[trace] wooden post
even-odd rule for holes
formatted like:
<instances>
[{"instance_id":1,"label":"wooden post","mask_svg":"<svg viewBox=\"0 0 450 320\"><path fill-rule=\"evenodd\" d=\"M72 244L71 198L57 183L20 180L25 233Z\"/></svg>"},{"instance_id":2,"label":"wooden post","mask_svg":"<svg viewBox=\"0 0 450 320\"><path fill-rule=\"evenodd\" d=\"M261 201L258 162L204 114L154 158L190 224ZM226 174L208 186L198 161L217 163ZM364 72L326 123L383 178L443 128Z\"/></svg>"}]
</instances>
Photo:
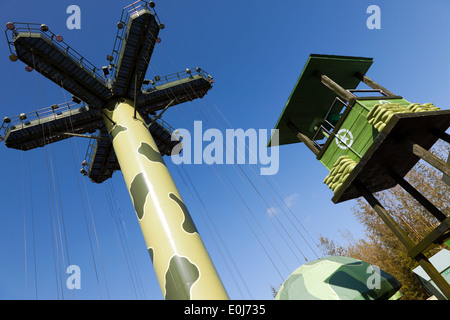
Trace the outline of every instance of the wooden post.
<instances>
[{"instance_id":1,"label":"wooden post","mask_svg":"<svg viewBox=\"0 0 450 320\"><path fill-rule=\"evenodd\" d=\"M320 152L320 151L308 137L300 132L296 126L291 122L288 122L287 125L296 135L299 139L301 141L317 156Z\"/></svg>"},{"instance_id":2,"label":"wooden post","mask_svg":"<svg viewBox=\"0 0 450 320\"><path fill-rule=\"evenodd\" d=\"M450 217L443 221L433 230L418 243L414 248L409 251L410 256L414 258L418 255L423 252L429 248L433 245L438 245L443 243L443 241L449 237L450 221Z\"/></svg>"},{"instance_id":3,"label":"wooden post","mask_svg":"<svg viewBox=\"0 0 450 320\"><path fill-rule=\"evenodd\" d=\"M394 172L391 171L390 174L393 179L406 191L437 219L441 222L445 220L448 217L436 207L418 191L410 184L403 178Z\"/></svg>"},{"instance_id":4,"label":"wooden post","mask_svg":"<svg viewBox=\"0 0 450 320\"><path fill-rule=\"evenodd\" d=\"M422 159L443 173L448 176L450 176L450 166L440 159L419 145L412 142L402 137L399 141L403 147L404 147L409 151L418 157Z\"/></svg>"},{"instance_id":5,"label":"wooden post","mask_svg":"<svg viewBox=\"0 0 450 320\"><path fill-rule=\"evenodd\" d=\"M318 73L316 75L320 80L322 83L339 96L343 99L348 102L349 102L351 106L355 101L356 100L356 96L346 90L327 76L322 74Z\"/></svg>"},{"instance_id":6,"label":"wooden post","mask_svg":"<svg viewBox=\"0 0 450 320\"><path fill-rule=\"evenodd\" d=\"M412 241L404 231L397 223L389 214L385 209L367 188L360 182L355 180L353 183L356 188L360 191L362 195L365 199L372 207L391 230L397 237L405 247L408 251L414 247L414 243Z\"/></svg>"}]
</instances>

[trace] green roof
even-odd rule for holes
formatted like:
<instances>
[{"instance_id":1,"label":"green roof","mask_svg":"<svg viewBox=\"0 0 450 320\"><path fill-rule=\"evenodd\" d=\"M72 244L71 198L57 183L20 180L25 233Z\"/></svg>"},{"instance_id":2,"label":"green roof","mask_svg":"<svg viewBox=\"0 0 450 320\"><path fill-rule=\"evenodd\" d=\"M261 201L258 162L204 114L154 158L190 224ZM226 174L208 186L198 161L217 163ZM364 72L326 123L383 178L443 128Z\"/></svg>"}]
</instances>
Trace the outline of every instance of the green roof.
<instances>
[{"instance_id":1,"label":"green roof","mask_svg":"<svg viewBox=\"0 0 450 320\"><path fill-rule=\"evenodd\" d=\"M345 89L356 89L361 81L354 75L359 72L364 76L373 62L373 58L311 54L287 102L274 129L279 129L279 145L301 142L287 126L289 120L305 135L312 139L314 132L310 131L310 127L316 118L324 118L328 110L336 97L335 93L321 83L316 74L320 71L320 74L326 75L338 84ZM272 141L269 141L269 147Z\"/></svg>"}]
</instances>

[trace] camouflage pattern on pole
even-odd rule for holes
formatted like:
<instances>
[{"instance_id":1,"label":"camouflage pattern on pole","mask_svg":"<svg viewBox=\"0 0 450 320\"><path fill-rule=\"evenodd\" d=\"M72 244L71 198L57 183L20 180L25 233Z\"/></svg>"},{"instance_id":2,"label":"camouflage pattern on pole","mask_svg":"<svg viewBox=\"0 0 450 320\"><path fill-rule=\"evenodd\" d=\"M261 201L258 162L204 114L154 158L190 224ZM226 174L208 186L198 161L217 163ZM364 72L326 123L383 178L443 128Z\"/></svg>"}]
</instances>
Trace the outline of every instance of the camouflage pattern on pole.
<instances>
[{"instance_id":1,"label":"camouflage pattern on pole","mask_svg":"<svg viewBox=\"0 0 450 320\"><path fill-rule=\"evenodd\" d=\"M137 113L135 119L133 101L125 98L104 108L104 121L113 140L113 146L135 209L136 214L164 297L166 299L186 300L213 299L226 300L228 296L214 266L176 186L142 117Z\"/></svg>"}]
</instances>

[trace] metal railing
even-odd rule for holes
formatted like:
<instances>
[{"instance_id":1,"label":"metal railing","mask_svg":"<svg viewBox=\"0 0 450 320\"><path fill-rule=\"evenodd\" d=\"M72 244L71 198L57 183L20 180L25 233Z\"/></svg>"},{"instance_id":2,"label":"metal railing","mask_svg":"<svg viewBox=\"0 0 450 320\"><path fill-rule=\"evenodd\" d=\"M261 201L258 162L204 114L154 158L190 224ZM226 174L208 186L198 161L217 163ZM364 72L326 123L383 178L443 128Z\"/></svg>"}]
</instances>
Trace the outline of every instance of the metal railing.
<instances>
[{"instance_id":1,"label":"metal railing","mask_svg":"<svg viewBox=\"0 0 450 320\"><path fill-rule=\"evenodd\" d=\"M23 113L17 116L11 117L4 117L2 125L0 129L5 136L9 130L21 129L28 126L33 125L40 124L59 119L62 115L66 116L70 116L75 113L84 112L88 112L89 108L86 104L82 103L81 104L73 102L64 102L64 103L52 105L52 106L27 113Z\"/></svg>"},{"instance_id":2,"label":"metal railing","mask_svg":"<svg viewBox=\"0 0 450 320\"><path fill-rule=\"evenodd\" d=\"M171 74L164 76L155 76L153 79L149 80L150 84L142 86L144 91L152 91L155 86L159 86L170 83L175 81L189 78L193 78L194 75L197 75L212 83L213 83L213 77L205 71L198 67L193 69L187 69L183 71Z\"/></svg>"},{"instance_id":3,"label":"metal railing","mask_svg":"<svg viewBox=\"0 0 450 320\"><path fill-rule=\"evenodd\" d=\"M346 91L348 91L354 95L358 98L364 99L366 97L378 97L382 98L387 97L390 95L379 89L350 89ZM380 94L378 95L372 95L373 93L376 94ZM366 94L372 94L370 95L364 95Z\"/></svg>"},{"instance_id":4,"label":"metal railing","mask_svg":"<svg viewBox=\"0 0 450 320\"><path fill-rule=\"evenodd\" d=\"M8 43L9 49L12 55L15 55L14 49L14 40L19 34L28 33L31 38L31 34L37 32L44 36L51 44L60 49L69 57L77 63L81 67L85 69L91 73L93 77L99 80L105 84L103 73L98 71L102 70L94 65L66 43L65 43L60 35L57 35L50 31L46 25L35 23L12 22L7 24L10 25L10 24L15 28L11 29L7 28L5 31L6 38Z\"/></svg>"},{"instance_id":5,"label":"metal railing","mask_svg":"<svg viewBox=\"0 0 450 320\"><path fill-rule=\"evenodd\" d=\"M173 136L173 132L176 130L161 118L159 118L153 117L149 115L150 123L153 121L154 121L162 127L166 132L172 136Z\"/></svg>"}]
</instances>

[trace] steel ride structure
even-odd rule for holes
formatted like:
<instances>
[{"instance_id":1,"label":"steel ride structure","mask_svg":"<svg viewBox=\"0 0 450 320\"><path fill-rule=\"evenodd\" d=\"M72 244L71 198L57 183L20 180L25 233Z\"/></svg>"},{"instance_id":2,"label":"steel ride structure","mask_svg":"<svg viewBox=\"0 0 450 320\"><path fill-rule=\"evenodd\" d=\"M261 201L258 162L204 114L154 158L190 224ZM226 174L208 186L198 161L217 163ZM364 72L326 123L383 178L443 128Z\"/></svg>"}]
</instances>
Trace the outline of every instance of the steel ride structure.
<instances>
[{"instance_id":1,"label":"steel ride structure","mask_svg":"<svg viewBox=\"0 0 450 320\"><path fill-rule=\"evenodd\" d=\"M4 140L7 147L25 151L73 137L87 137L91 139L81 173L88 176L94 183L101 183L110 178L115 170L121 170L127 186L163 295L165 299L228 299L228 296L180 194L163 160L163 155L170 155L173 149L180 141L173 138L172 128L161 119L164 112L171 107L203 96L212 88L213 78L200 68L193 68L166 76L156 76L152 79L145 78L154 48L160 42L159 31L165 27L157 17L154 1L136 1L123 9L117 29L113 51L107 58L110 64L99 69L66 43L61 35L53 33L46 24L10 22L6 26L6 36L11 53L10 60L14 62L19 60L25 63L27 71L35 70L71 94L73 100L15 117L5 117L2 125Z\"/></svg>"}]
</instances>

